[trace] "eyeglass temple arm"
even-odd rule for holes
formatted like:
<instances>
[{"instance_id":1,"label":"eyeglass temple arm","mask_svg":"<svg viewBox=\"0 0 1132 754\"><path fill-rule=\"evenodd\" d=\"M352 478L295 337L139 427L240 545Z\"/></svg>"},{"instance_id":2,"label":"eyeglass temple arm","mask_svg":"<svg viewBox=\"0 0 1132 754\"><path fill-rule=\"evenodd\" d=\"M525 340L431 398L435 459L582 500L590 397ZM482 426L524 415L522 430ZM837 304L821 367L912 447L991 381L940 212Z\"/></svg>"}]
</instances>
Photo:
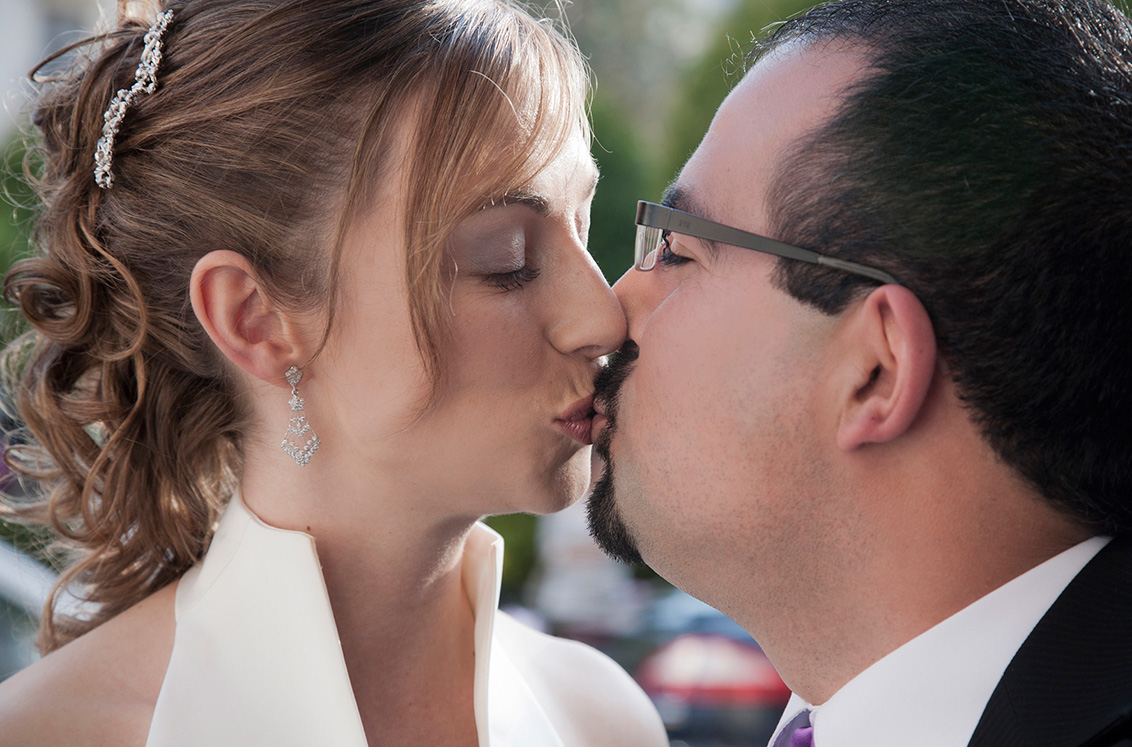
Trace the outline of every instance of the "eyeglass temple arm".
<instances>
[{"instance_id":1,"label":"eyeglass temple arm","mask_svg":"<svg viewBox=\"0 0 1132 754\"><path fill-rule=\"evenodd\" d=\"M899 281L889 274L874 267L864 265L845 260L819 255L816 263L829 267L855 274L887 284L899 285Z\"/></svg>"},{"instance_id":2,"label":"eyeglass temple arm","mask_svg":"<svg viewBox=\"0 0 1132 754\"><path fill-rule=\"evenodd\" d=\"M636 219L637 224L685 234L708 240L772 254L777 256L834 268L889 284L899 284L894 277L876 268L826 256L759 235L717 223L713 221L672 208L639 200Z\"/></svg>"}]
</instances>

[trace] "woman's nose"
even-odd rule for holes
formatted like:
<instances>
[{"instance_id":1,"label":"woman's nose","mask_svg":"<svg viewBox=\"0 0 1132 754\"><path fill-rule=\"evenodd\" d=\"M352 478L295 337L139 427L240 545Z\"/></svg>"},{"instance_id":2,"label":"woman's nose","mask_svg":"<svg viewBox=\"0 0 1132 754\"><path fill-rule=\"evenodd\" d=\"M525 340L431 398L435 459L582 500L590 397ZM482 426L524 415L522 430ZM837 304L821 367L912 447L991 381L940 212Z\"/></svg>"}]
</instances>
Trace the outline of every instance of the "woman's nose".
<instances>
[{"instance_id":1,"label":"woman's nose","mask_svg":"<svg viewBox=\"0 0 1132 754\"><path fill-rule=\"evenodd\" d=\"M551 340L561 353L579 353L592 360L618 349L626 338L626 322L620 304L597 265L588 253L584 253L584 261L579 260L570 276L559 309L560 313L551 328Z\"/></svg>"}]
</instances>

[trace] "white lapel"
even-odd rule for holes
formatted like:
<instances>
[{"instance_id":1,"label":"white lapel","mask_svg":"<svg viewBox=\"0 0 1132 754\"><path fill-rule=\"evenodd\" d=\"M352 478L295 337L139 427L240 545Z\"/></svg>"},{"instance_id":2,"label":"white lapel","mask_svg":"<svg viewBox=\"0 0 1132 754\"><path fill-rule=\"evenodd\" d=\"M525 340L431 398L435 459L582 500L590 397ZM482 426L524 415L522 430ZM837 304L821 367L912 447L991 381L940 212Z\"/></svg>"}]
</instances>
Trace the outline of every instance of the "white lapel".
<instances>
[{"instance_id":1,"label":"white lapel","mask_svg":"<svg viewBox=\"0 0 1132 754\"><path fill-rule=\"evenodd\" d=\"M332 745L365 746L367 741L353 694L313 538L303 533L270 527L251 514L237 493L230 502L205 559L184 576L176 591L176 640L150 728L147 745ZM505 616L496 615L502 575L503 539L481 523L470 534L463 559L465 586L475 613L475 713L480 746L562 745L561 738L512 659L534 650Z\"/></svg>"},{"instance_id":2,"label":"white lapel","mask_svg":"<svg viewBox=\"0 0 1132 754\"><path fill-rule=\"evenodd\" d=\"M348 675L313 540L306 534L269 527L251 514L236 494L230 503L204 561L183 577L176 596L177 622L174 647L151 725L147 745L367 745Z\"/></svg>"},{"instance_id":3,"label":"white lapel","mask_svg":"<svg viewBox=\"0 0 1132 754\"><path fill-rule=\"evenodd\" d=\"M529 643L512 629L510 617L497 613L501 587L503 555L503 539L495 532L481 523L470 533L465 550L463 572L466 589L476 617L475 713L480 746L562 746L563 742L538 699L512 660L512 655L530 650Z\"/></svg>"}]
</instances>

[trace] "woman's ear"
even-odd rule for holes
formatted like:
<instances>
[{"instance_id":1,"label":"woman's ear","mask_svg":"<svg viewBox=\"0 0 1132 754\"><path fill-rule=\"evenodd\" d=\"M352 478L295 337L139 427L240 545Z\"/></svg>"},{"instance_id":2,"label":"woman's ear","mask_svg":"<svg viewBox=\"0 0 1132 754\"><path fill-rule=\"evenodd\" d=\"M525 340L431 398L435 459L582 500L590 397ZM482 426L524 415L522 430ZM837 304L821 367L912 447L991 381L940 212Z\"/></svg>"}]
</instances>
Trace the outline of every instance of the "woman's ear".
<instances>
[{"instance_id":1,"label":"woman's ear","mask_svg":"<svg viewBox=\"0 0 1132 754\"><path fill-rule=\"evenodd\" d=\"M265 381L277 383L290 365L304 363L306 354L304 341L297 323L276 308L265 292L255 269L243 255L230 250L215 250L205 255L195 264L190 281L190 297L194 313L213 342L227 358L246 373Z\"/></svg>"},{"instance_id":2,"label":"woman's ear","mask_svg":"<svg viewBox=\"0 0 1132 754\"><path fill-rule=\"evenodd\" d=\"M844 451L854 450L865 444L889 442L899 437L911 427L924 406L936 371L937 349L930 317L918 299L907 288L887 284L873 291L854 314L854 320L847 336L851 338L848 350L853 363L849 373L854 375L854 382L843 394L837 437L838 446Z\"/></svg>"}]
</instances>

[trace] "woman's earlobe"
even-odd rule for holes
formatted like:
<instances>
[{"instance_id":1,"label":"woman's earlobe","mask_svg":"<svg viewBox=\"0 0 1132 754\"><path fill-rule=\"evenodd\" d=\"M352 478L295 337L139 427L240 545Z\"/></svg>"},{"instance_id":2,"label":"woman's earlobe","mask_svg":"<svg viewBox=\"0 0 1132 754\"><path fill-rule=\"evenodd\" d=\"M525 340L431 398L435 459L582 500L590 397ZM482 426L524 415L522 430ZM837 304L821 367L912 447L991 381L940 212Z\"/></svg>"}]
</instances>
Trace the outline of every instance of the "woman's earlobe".
<instances>
[{"instance_id":1,"label":"woman's earlobe","mask_svg":"<svg viewBox=\"0 0 1132 754\"><path fill-rule=\"evenodd\" d=\"M936 371L937 349L930 317L914 294L901 286L887 285L873 291L855 315L860 320L852 330L856 339L849 351L858 363L856 384L846 391L837 432L837 444L842 451L851 451L867 444L893 441L905 433L922 413Z\"/></svg>"},{"instance_id":2,"label":"woman's earlobe","mask_svg":"<svg viewBox=\"0 0 1132 754\"><path fill-rule=\"evenodd\" d=\"M195 265L190 280L190 299L195 314L211 340L228 360L245 372L262 380L278 383L287 366L303 362L303 344L295 341L295 331L285 314L279 311L265 293L253 266L242 254L228 250L215 250L204 255Z\"/></svg>"}]
</instances>

